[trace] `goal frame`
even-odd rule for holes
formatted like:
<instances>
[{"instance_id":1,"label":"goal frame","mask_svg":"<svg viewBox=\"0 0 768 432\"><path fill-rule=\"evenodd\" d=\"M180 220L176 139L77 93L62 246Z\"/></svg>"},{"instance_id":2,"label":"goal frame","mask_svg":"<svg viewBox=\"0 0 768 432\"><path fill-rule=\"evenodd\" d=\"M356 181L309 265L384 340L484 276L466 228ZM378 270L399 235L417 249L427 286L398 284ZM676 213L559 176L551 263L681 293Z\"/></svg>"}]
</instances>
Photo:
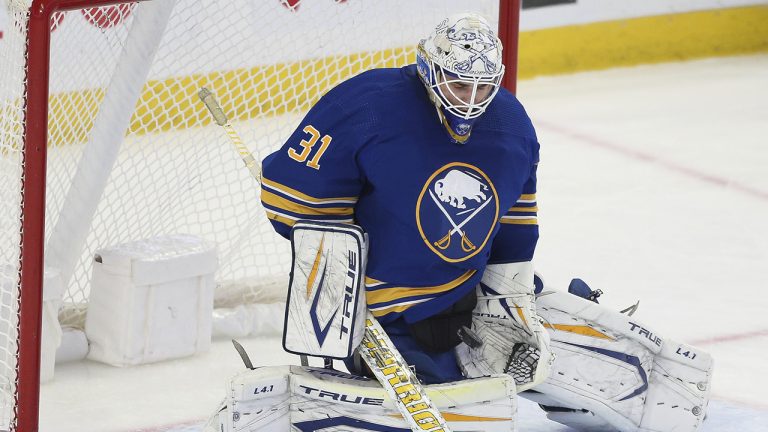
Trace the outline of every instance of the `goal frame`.
<instances>
[{"instance_id":1,"label":"goal frame","mask_svg":"<svg viewBox=\"0 0 768 432\"><path fill-rule=\"evenodd\" d=\"M26 43L26 77L24 117L23 187L22 192L20 275L19 324L17 344L18 350L16 415L11 428L17 432L37 432L39 423L40 364L42 325L45 211L50 48L52 15L56 12L99 7L133 2L115 0L33 0L31 4ZM516 92L520 0L499 0L499 26L498 33L504 47L503 54L506 72L501 85L512 92Z\"/></svg>"}]
</instances>

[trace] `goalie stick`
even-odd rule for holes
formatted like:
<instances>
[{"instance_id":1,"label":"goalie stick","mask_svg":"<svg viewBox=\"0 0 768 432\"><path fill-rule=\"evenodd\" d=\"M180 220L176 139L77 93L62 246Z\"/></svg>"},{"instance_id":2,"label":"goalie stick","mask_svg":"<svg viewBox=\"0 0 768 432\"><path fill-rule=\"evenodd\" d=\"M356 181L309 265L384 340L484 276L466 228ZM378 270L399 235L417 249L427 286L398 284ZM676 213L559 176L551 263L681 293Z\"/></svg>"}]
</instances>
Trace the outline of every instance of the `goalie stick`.
<instances>
[{"instance_id":1,"label":"goalie stick","mask_svg":"<svg viewBox=\"0 0 768 432\"><path fill-rule=\"evenodd\" d=\"M243 143L239 135L232 126L223 110L216 100L212 92L204 87L199 90L198 95L200 99L208 109L217 124L223 127L230 140L240 155L246 167L257 181L261 184L261 170L259 164L249 150Z\"/></svg>"},{"instance_id":2,"label":"goalie stick","mask_svg":"<svg viewBox=\"0 0 768 432\"><path fill-rule=\"evenodd\" d=\"M424 388L373 315L368 310L365 322L365 332L358 351L361 356L397 407L413 432L451 432L441 413L428 397ZM232 126L223 110L216 100L212 92L206 88L201 88L197 95L210 112L216 123L224 128L228 137L237 150L246 166L257 181L261 184L261 170L258 163Z\"/></svg>"}]
</instances>

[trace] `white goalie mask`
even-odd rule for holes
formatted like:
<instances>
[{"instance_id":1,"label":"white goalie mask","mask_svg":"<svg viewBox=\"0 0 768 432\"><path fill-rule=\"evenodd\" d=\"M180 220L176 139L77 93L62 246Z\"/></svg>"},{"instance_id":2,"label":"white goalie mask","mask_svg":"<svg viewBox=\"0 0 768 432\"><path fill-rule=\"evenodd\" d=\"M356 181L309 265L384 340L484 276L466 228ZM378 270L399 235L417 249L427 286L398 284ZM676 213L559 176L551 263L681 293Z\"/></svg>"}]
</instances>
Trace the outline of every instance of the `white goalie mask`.
<instances>
[{"instance_id":1,"label":"white goalie mask","mask_svg":"<svg viewBox=\"0 0 768 432\"><path fill-rule=\"evenodd\" d=\"M430 36L419 43L417 54L417 66L420 77L430 93L430 97L438 108L442 107L451 129L460 136L464 130L468 133L473 121L483 113L498 91L504 68L502 61L502 46L500 41L484 18L474 13L462 13L453 15L442 21Z\"/></svg>"}]
</instances>

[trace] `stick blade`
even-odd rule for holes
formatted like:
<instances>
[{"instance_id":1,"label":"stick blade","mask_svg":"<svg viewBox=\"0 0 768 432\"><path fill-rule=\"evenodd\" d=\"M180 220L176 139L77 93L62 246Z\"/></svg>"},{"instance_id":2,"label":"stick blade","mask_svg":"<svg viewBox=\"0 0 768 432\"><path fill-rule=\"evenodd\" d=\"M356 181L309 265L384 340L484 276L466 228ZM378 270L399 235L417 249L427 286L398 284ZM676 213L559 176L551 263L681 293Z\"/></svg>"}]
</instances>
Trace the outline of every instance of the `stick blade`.
<instances>
[{"instance_id":1,"label":"stick blade","mask_svg":"<svg viewBox=\"0 0 768 432\"><path fill-rule=\"evenodd\" d=\"M251 370L255 369L245 349L239 342L233 339L231 341L239 355L240 355L241 359L246 367Z\"/></svg>"}]
</instances>

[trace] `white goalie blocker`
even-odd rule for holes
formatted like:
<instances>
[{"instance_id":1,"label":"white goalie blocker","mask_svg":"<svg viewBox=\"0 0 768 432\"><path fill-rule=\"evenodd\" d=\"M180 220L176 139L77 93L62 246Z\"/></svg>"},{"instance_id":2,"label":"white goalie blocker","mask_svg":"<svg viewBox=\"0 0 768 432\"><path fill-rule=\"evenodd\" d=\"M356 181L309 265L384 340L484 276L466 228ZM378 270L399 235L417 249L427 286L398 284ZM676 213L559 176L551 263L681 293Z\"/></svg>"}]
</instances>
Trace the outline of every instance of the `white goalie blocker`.
<instances>
[{"instance_id":1,"label":"white goalie blocker","mask_svg":"<svg viewBox=\"0 0 768 432\"><path fill-rule=\"evenodd\" d=\"M274 366L245 371L233 377L227 384L226 398L204 427L203 432L278 432L301 431L388 431L408 432L412 430L387 393L377 381L328 369L294 366ZM426 393L443 414L453 432L514 432L516 411L515 386L511 377L504 375L443 384L425 386ZM422 430L432 430L425 425Z\"/></svg>"},{"instance_id":2,"label":"white goalie blocker","mask_svg":"<svg viewBox=\"0 0 768 432\"><path fill-rule=\"evenodd\" d=\"M360 227L352 224L330 223L311 221L298 221L291 231L293 261L286 309L283 339L284 350L292 353L329 358L342 359L349 357L360 343L364 334L366 305L363 280L365 272L366 246L365 235Z\"/></svg>"},{"instance_id":3,"label":"white goalie blocker","mask_svg":"<svg viewBox=\"0 0 768 432\"><path fill-rule=\"evenodd\" d=\"M541 404L550 419L583 431L660 432L693 432L698 430L703 422L708 404L713 365L712 357L700 349L662 337L649 327L632 317L569 293L545 290L536 299L537 310L550 332L551 346L555 358L549 378L531 391L520 394Z\"/></svg>"}]
</instances>

